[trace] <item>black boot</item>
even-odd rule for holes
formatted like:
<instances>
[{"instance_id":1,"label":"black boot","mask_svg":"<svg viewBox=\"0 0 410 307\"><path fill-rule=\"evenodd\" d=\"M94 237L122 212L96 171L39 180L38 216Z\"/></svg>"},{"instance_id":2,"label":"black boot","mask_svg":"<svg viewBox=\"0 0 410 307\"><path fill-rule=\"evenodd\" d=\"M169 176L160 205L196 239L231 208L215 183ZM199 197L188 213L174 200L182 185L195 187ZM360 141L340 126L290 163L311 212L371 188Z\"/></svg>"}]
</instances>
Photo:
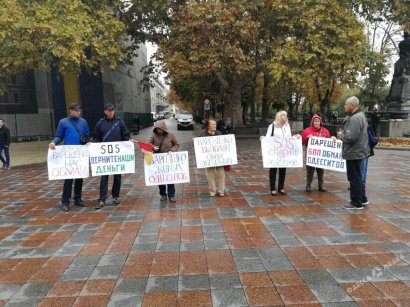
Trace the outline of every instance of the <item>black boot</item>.
<instances>
[{"instance_id":1,"label":"black boot","mask_svg":"<svg viewBox=\"0 0 410 307\"><path fill-rule=\"evenodd\" d=\"M306 192L312 192L311 186L312 185L308 184L306 186Z\"/></svg>"}]
</instances>

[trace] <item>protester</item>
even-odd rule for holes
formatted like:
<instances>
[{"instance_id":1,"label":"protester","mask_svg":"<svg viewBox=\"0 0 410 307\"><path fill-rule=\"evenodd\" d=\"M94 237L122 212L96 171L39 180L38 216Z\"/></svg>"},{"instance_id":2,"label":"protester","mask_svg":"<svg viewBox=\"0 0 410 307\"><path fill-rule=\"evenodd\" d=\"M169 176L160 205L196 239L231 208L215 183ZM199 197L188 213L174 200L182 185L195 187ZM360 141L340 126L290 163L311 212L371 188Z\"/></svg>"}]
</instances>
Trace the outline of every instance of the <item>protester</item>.
<instances>
[{"instance_id":1,"label":"protester","mask_svg":"<svg viewBox=\"0 0 410 307\"><path fill-rule=\"evenodd\" d=\"M115 115L115 108L113 104L107 103L104 107L104 112L105 116L98 121L94 129L93 134L94 141L99 142L111 142L128 141L130 138L130 133L123 120L119 117ZM105 206L108 190L108 183L109 175L102 175L100 181L100 193L97 206L94 208L98 210ZM113 203L116 205L120 204L121 174L113 174L113 180L112 191L111 191Z\"/></svg>"},{"instance_id":2,"label":"protester","mask_svg":"<svg viewBox=\"0 0 410 307\"><path fill-rule=\"evenodd\" d=\"M55 138L49 145L50 149L54 150L56 145L57 145L64 141L64 145L79 145L84 144L87 142L89 134L89 128L86 120L80 117L82 107L77 103L71 103L69 108L70 110L70 115L59 122ZM69 211L69 207L72 191L73 180L74 182L74 205L83 206L85 205L82 199L82 192L83 178L78 178L76 179L68 179L64 180L63 192L61 200L62 202L62 209L65 211Z\"/></svg>"},{"instance_id":3,"label":"protester","mask_svg":"<svg viewBox=\"0 0 410 307\"><path fill-rule=\"evenodd\" d=\"M269 125L267 132L266 137L276 137L280 138L291 137L291 131L288 120L287 113L286 111L280 111L276 113L275 121ZM278 192L279 194L286 195L284 188L285 179L286 175L286 168L274 168L270 168L269 172L269 176L271 195L276 196ZM278 190L276 190L276 176L278 169L279 169ZM295 135L299 138L300 138L300 135Z\"/></svg>"},{"instance_id":4,"label":"protester","mask_svg":"<svg viewBox=\"0 0 410 307\"><path fill-rule=\"evenodd\" d=\"M312 118L310 127L305 129L302 134L302 144L307 146L310 137L315 137L330 138L330 132L325 128L323 126L322 118L315 113ZM311 166L306 165L306 174L307 172L306 178L307 182L306 187L306 192L312 192L311 185L315 170L317 174L318 180L318 190L321 192L327 192L323 187L324 179L324 169L320 168L316 168Z\"/></svg>"},{"instance_id":5,"label":"protester","mask_svg":"<svg viewBox=\"0 0 410 307\"><path fill-rule=\"evenodd\" d=\"M231 121L229 117L221 119L217 123L217 130L221 132L221 134L226 135L231 133Z\"/></svg>"},{"instance_id":6,"label":"protester","mask_svg":"<svg viewBox=\"0 0 410 307\"><path fill-rule=\"evenodd\" d=\"M0 159L3 164L3 169L10 170L10 157L9 153L10 141L10 133L9 129L5 124L4 120L0 118ZM4 159L3 156L3 150L4 152Z\"/></svg>"},{"instance_id":7,"label":"protester","mask_svg":"<svg viewBox=\"0 0 410 307\"><path fill-rule=\"evenodd\" d=\"M153 134L148 142L153 145L154 154L157 153L164 153L173 152L177 151L179 145L175 135L172 132L168 131L165 121L157 121L153 130ZM175 193L175 184L168 184L166 185L159 185L160 200L163 201L167 200L167 196L170 202L176 202Z\"/></svg>"},{"instance_id":8,"label":"protester","mask_svg":"<svg viewBox=\"0 0 410 307\"><path fill-rule=\"evenodd\" d=\"M224 197L225 193L225 166L219 166L217 167L213 167L205 168L205 172L207 179L210 192L210 196L213 197L218 194L220 197ZM210 118L205 121L205 132L200 136L205 137L211 137L221 135L223 134L220 131L216 129L217 124L215 119Z\"/></svg>"},{"instance_id":9,"label":"protester","mask_svg":"<svg viewBox=\"0 0 410 307\"><path fill-rule=\"evenodd\" d=\"M362 181L361 166L362 160L369 156L370 151L367 130L367 119L363 112L359 110L359 99L355 95L346 100L344 107L346 112L350 114L344 120L344 128L337 133L338 137L343 143L342 157L346 160L347 173L347 177L350 184L350 203L344 206L345 209L363 209L362 201L363 203Z\"/></svg>"}]
</instances>

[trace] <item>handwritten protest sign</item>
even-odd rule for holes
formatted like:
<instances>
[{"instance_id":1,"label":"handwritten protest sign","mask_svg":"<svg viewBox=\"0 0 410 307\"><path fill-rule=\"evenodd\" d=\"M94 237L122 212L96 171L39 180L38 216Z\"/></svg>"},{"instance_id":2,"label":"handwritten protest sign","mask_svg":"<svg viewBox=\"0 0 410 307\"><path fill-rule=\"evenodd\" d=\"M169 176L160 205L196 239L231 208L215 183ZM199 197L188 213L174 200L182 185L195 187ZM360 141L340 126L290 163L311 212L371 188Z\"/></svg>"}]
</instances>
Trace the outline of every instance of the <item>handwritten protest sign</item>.
<instances>
[{"instance_id":1,"label":"handwritten protest sign","mask_svg":"<svg viewBox=\"0 0 410 307\"><path fill-rule=\"evenodd\" d=\"M342 159L342 141L338 140L333 141L333 140L328 138L310 137L308 143L306 159L306 165L326 169L342 172L346 172L346 163L344 159Z\"/></svg>"},{"instance_id":2,"label":"handwritten protest sign","mask_svg":"<svg viewBox=\"0 0 410 307\"><path fill-rule=\"evenodd\" d=\"M129 141L124 141L122 142L113 142L93 143L89 145L91 170L92 170L92 176L98 176L116 174L120 174L135 173L135 163L134 144Z\"/></svg>"},{"instance_id":3,"label":"handwritten protest sign","mask_svg":"<svg viewBox=\"0 0 410 307\"><path fill-rule=\"evenodd\" d=\"M237 157L235 136L231 134L229 135L222 135L218 136L204 137L194 138L194 144L196 160L197 168L204 168L220 166L237 164Z\"/></svg>"},{"instance_id":4,"label":"handwritten protest sign","mask_svg":"<svg viewBox=\"0 0 410 307\"><path fill-rule=\"evenodd\" d=\"M48 174L49 180L73 179L78 178L87 178L89 175L89 152L87 146L81 145L65 145L61 146L57 146L54 150L49 149L48 152L47 164L48 168Z\"/></svg>"},{"instance_id":5,"label":"handwritten protest sign","mask_svg":"<svg viewBox=\"0 0 410 307\"><path fill-rule=\"evenodd\" d=\"M147 186L183 183L190 182L189 169L189 163L188 154L187 150L182 152L177 152L161 153L153 154L151 162L144 159L144 163L145 181Z\"/></svg>"},{"instance_id":6,"label":"handwritten protest sign","mask_svg":"<svg viewBox=\"0 0 410 307\"><path fill-rule=\"evenodd\" d=\"M262 137L261 141L263 164L263 168L298 168L303 167L303 157L302 142L301 138L291 137L280 138L278 137Z\"/></svg>"}]
</instances>

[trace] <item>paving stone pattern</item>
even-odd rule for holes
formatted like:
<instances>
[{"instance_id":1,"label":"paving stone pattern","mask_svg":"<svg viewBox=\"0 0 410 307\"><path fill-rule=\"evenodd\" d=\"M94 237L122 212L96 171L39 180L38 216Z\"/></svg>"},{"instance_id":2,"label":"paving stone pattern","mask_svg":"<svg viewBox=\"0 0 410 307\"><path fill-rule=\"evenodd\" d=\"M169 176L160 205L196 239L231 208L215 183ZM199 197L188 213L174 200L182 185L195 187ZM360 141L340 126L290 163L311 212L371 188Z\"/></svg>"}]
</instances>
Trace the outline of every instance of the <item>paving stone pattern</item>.
<instances>
[{"instance_id":1,"label":"paving stone pattern","mask_svg":"<svg viewBox=\"0 0 410 307\"><path fill-rule=\"evenodd\" d=\"M100 211L94 209L98 199L99 178L84 179L84 208L72 205L70 212L62 212L60 205L62 181L48 181L45 163L18 167L0 173L0 306L281 306L285 305L330 306L409 306L410 298L410 152L377 150L375 157L370 158L367 189L371 204L363 211L349 212L342 208L348 201L346 174L327 171L325 177L326 193L318 193L315 181L312 193L305 193L305 169L288 169L285 187L288 195L274 197L269 194L268 170L262 168L259 139L237 139L238 163L226 177L227 191L224 197L209 197L204 171L195 168L191 131L177 131L182 150L190 150L191 183L177 185L176 203L160 202L157 187L145 187L141 157L137 156L136 174L123 176L122 203L116 207L110 202ZM148 138L148 131L136 138ZM171 119L167 122L172 128L174 124Z\"/></svg>"}]
</instances>

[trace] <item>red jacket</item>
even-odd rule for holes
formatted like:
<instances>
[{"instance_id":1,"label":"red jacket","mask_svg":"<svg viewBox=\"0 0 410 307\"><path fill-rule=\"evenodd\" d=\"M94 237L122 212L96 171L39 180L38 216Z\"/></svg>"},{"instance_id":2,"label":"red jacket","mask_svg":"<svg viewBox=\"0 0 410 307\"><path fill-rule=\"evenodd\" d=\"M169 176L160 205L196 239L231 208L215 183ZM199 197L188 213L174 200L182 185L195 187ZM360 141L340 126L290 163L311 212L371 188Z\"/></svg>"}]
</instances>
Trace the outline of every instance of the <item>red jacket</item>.
<instances>
[{"instance_id":1,"label":"red jacket","mask_svg":"<svg viewBox=\"0 0 410 307\"><path fill-rule=\"evenodd\" d=\"M302 144L305 145L308 143L308 136L313 136L317 137L330 138L330 133L327 129L323 127L323 122L320 116L316 114L315 113L312 117L311 121L311 125L303 131L302 136ZM313 122L315 118L319 118L320 120L320 127L319 129L315 129L313 125Z\"/></svg>"}]
</instances>

